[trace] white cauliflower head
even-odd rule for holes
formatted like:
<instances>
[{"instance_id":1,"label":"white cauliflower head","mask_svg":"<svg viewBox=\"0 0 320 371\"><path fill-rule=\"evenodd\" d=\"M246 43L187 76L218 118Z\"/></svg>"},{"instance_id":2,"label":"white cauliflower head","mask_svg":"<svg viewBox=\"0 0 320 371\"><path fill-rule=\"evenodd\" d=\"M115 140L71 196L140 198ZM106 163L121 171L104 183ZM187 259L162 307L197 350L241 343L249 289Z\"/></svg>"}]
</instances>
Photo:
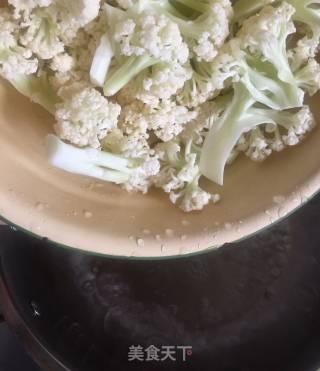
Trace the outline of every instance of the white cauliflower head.
<instances>
[{"instance_id":1,"label":"white cauliflower head","mask_svg":"<svg viewBox=\"0 0 320 371\"><path fill-rule=\"evenodd\" d=\"M101 142L106 136L110 130L114 129L117 125L118 118L121 110L120 105L109 102L97 90L87 87L76 91L72 88L63 90L63 103L58 104L55 116L57 121L55 129L60 138L68 141L71 143L81 147L89 146L93 148L101 148Z\"/></svg>"},{"instance_id":2,"label":"white cauliflower head","mask_svg":"<svg viewBox=\"0 0 320 371\"><path fill-rule=\"evenodd\" d=\"M185 106L179 105L172 101L162 101L159 106L153 109L148 107L146 111L148 123L148 128L153 131L156 136L160 139L165 142L169 141L173 139L180 134L186 125L197 117L198 112L189 110Z\"/></svg>"},{"instance_id":3,"label":"white cauliflower head","mask_svg":"<svg viewBox=\"0 0 320 371\"><path fill-rule=\"evenodd\" d=\"M145 76L143 76L141 84L143 86L138 86L136 94L136 98L151 106L157 107L161 100L169 100L178 90L182 89L186 81L192 77L192 69L188 66L183 66L178 63L173 63L171 64L157 64L152 68L150 73L147 72Z\"/></svg>"},{"instance_id":4,"label":"white cauliflower head","mask_svg":"<svg viewBox=\"0 0 320 371\"><path fill-rule=\"evenodd\" d=\"M194 31L190 27L191 34L195 31L195 43L192 49L199 61L212 62L217 55L220 47L221 47L229 35L230 31L229 27L229 23L233 14L231 2L229 0L217 1L213 1L208 11L197 19L194 23ZM188 32L186 28L186 36Z\"/></svg>"},{"instance_id":5,"label":"white cauliflower head","mask_svg":"<svg viewBox=\"0 0 320 371\"><path fill-rule=\"evenodd\" d=\"M130 192L137 192L147 193L149 189L153 184L153 178L159 173L160 169L160 163L157 157L148 157L144 160L142 164L135 169L131 175L129 181L123 184L123 188Z\"/></svg>"},{"instance_id":6,"label":"white cauliflower head","mask_svg":"<svg viewBox=\"0 0 320 371\"><path fill-rule=\"evenodd\" d=\"M38 9L31 13L28 19L24 21L24 26L26 30L20 37L20 42L27 48L40 58L43 59L50 59L59 54L64 52L64 45L61 39L55 13L52 8Z\"/></svg>"},{"instance_id":7,"label":"white cauliflower head","mask_svg":"<svg viewBox=\"0 0 320 371\"><path fill-rule=\"evenodd\" d=\"M201 210L210 202L217 203L220 199L219 195L211 194L200 187L199 182L201 175L198 163L198 154L192 150L192 140L184 144L173 141L159 144L156 148L156 152L162 163L161 170L154 180L155 186L161 188L168 194L172 203L179 203L180 208L186 212Z\"/></svg>"},{"instance_id":8,"label":"white cauliflower head","mask_svg":"<svg viewBox=\"0 0 320 371\"><path fill-rule=\"evenodd\" d=\"M33 57L32 51L20 46L17 39L20 31L18 22L13 17L7 8L1 8L0 11L0 71L1 75L10 80L14 78L18 75L29 75L35 73L38 69L38 60Z\"/></svg>"},{"instance_id":9,"label":"white cauliflower head","mask_svg":"<svg viewBox=\"0 0 320 371\"><path fill-rule=\"evenodd\" d=\"M244 152L251 160L260 162L263 161L275 151L277 152L281 151L288 146L294 146L300 144L305 137L307 133L313 130L316 124L314 117L308 106L304 106L297 112L268 112L269 119L271 118L274 122L266 125L262 125L249 132L244 134L240 139L235 149L240 152Z\"/></svg>"},{"instance_id":10,"label":"white cauliflower head","mask_svg":"<svg viewBox=\"0 0 320 371\"><path fill-rule=\"evenodd\" d=\"M183 41L178 26L164 15L155 15L145 12L135 15L135 18L126 18L116 23L115 28L115 33L114 38L119 44L121 53L126 56L141 56L146 54L157 60L167 62L177 61L180 63L186 63L189 54L187 45Z\"/></svg>"},{"instance_id":11,"label":"white cauliflower head","mask_svg":"<svg viewBox=\"0 0 320 371\"><path fill-rule=\"evenodd\" d=\"M8 3L14 7L18 12L23 11L31 12L34 8L39 7L47 7L51 5L54 1L55 0L8 0Z\"/></svg>"}]
</instances>

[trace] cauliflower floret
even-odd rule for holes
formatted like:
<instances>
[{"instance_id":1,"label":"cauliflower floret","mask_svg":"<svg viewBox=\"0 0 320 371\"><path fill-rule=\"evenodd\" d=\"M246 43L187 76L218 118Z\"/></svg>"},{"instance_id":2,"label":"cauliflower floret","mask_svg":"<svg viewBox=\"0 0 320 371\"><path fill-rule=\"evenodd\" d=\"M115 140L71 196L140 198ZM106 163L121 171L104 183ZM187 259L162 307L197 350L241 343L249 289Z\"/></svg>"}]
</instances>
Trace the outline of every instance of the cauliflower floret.
<instances>
[{"instance_id":1,"label":"cauliflower floret","mask_svg":"<svg viewBox=\"0 0 320 371\"><path fill-rule=\"evenodd\" d=\"M211 70L212 64L207 64L203 62L199 63L194 62L193 65L192 74L191 78L187 80L182 89L177 92L177 101L182 104L190 108L196 107L204 103L208 100L214 97L215 93L216 95L215 82Z\"/></svg>"},{"instance_id":2,"label":"cauliflower floret","mask_svg":"<svg viewBox=\"0 0 320 371\"><path fill-rule=\"evenodd\" d=\"M242 144L242 148L246 148L245 154L252 160L256 162L261 162L263 161L272 154L272 150L270 147L270 141L267 140L264 136L261 129L258 126L256 129L252 130L252 131L249 136L249 140L247 145L245 147L243 143ZM241 146L239 143L238 150L239 148L240 150ZM283 144L282 147L280 148L283 148Z\"/></svg>"},{"instance_id":3,"label":"cauliflower floret","mask_svg":"<svg viewBox=\"0 0 320 371\"><path fill-rule=\"evenodd\" d=\"M216 203L220 201L220 195L216 194L213 195L203 190L196 185L195 188L190 190L188 188L183 195L180 207L184 212L200 211L207 205L211 202ZM173 201L171 195L170 199ZM176 196L175 194L174 199Z\"/></svg>"},{"instance_id":4,"label":"cauliflower floret","mask_svg":"<svg viewBox=\"0 0 320 371\"><path fill-rule=\"evenodd\" d=\"M103 26L104 18L101 14L96 20L85 27L80 29L77 34L68 45L67 51L54 57L50 63L50 69L55 73L51 77L52 82L58 89L64 85L78 81L83 81L90 85L90 75L88 72L90 68L96 48L104 32L105 24Z\"/></svg>"},{"instance_id":5,"label":"cauliflower floret","mask_svg":"<svg viewBox=\"0 0 320 371\"><path fill-rule=\"evenodd\" d=\"M199 17L199 18L195 23L196 28L195 29L196 32L194 36L198 33L200 34L196 39L196 43L193 47L193 50L198 59L210 62L216 57L218 50L223 44L229 34L229 21L232 7L230 1L218 1L213 4L208 13ZM189 33L186 27L186 36Z\"/></svg>"},{"instance_id":6,"label":"cauliflower floret","mask_svg":"<svg viewBox=\"0 0 320 371\"><path fill-rule=\"evenodd\" d=\"M261 56L262 61L267 61L273 65L277 69L279 78L283 81L289 83L293 83L294 79L291 69L289 65L286 44L289 35L295 33L296 29L292 20L292 17L295 12L295 8L284 1L280 6L275 8L271 6L266 7L257 15L250 18L244 22L240 31L237 35L242 44L242 49L248 49L250 53Z\"/></svg>"},{"instance_id":7,"label":"cauliflower floret","mask_svg":"<svg viewBox=\"0 0 320 371\"><path fill-rule=\"evenodd\" d=\"M9 80L13 79L17 77L17 75L28 75L32 74L36 72L38 68L38 61L35 59L31 59L32 54L26 50L15 49L13 53L10 53L7 58L3 59L0 56L0 74L4 77Z\"/></svg>"},{"instance_id":8,"label":"cauliflower floret","mask_svg":"<svg viewBox=\"0 0 320 371\"><path fill-rule=\"evenodd\" d=\"M139 101L135 101L128 105L123 107L123 108L119 124L119 126L122 130L124 134L130 135L134 133L138 133L148 139L147 129L148 131L148 119L146 115L144 115L145 105Z\"/></svg>"},{"instance_id":9,"label":"cauliflower floret","mask_svg":"<svg viewBox=\"0 0 320 371\"><path fill-rule=\"evenodd\" d=\"M16 12L24 11L31 12L34 8L39 7L46 7L50 6L53 2L55 0L8 0L8 3L13 6L16 10Z\"/></svg>"},{"instance_id":10,"label":"cauliflower floret","mask_svg":"<svg viewBox=\"0 0 320 371\"><path fill-rule=\"evenodd\" d=\"M93 88L87 87L75 92L72 87L68 92L63 92L63 103L58 104L55 116L57 121L55 129L60 138L68 141L71 143L81 147L89 146L93 148L101 148L101 141L105 138L109 131L116 127L121 108L116 104L108 102L98 91Z\"/></svg>"},{"instance_id":11,"label":"cauliflower floret","mask_svg":"<svg viewBox=\"0 0 320 371\"><path fill-rule=\"evenodd\" d=\"M199 106L208 101L213 99L219 95L223 89L231 88L232 83L239 81L240 77L236 59L233 53L233 45L239 46L239 43L237 39L233 39L232 42L226 44L221 48L219 53L212 63L192 61L192 75L191 79L187 80L182 89L176 93L178 102L190 108Z\"/></svg>"},{"instance_id":12,"label":"cauliflower floret","mask_svg":"<svg viewBox=\"0 0 320 371\"><path fill-rule=\"evenodd\" d=\"M160 169L160 163L157 157L149 157L132 173L128 181L123 184L123 188L129 192L137 192L147 193L149 189L153 184L153 177L159 173Z\"/></svg>"},{"instance_id":13,"label":"cauliflower floret","mask_svg":"<svg viewBox=\"0 0 320 371\"><path fill-rule=\"evenodd\" d=\"M290 60L291 68L295 71L301 67L301 66L306 64L310 58L315 58L317 54L319 43L320 37L319 39L315 39L306 37L301 38L303 39L298 40L297 45L292 49L288 51L288 53Z\"/></svg>"},{"instance_id":14,"label":"cauliflower floret","mask_svg":"<svg viewBox=\"0 0 320 371\"><path fill-rule=\"evenodd\" d=\"M110 143L108 135L105 143L109 143L108 148L117 148L117 152L122 154L126 157L130 158L145 158L153 153L148 142L149 138L147 117L143 114L144 106L141 102L135 101L130 104L122 107L122 110L118 126L121 132L115 132Z\"/></svg>"},{"instance_id":15,"label":"cauliflower floret","mask_svg":"<svg viewBox=\"0 0 320 371\"><path fill-rule=\"evenodd\" d=\"M302 68L296 72L295 77L299 85L303 90L307 91L310 96L312 96L316 94L320 89L320 66L318 62L314 59L309 59L306 65L302 66Z\"/></svg>"},{"instance_id":16,"label":"cauliflower floret","mask_svg":"<svg viewBox=\"0 0 320 371\"><path fill-rule=\"evenodd\" d=\"M168 12L166 13L179 27L181 33L186 40L195 57L200 61L204 61L211 62L216 57L218 50L223 44L229 35L229 22L231 19L233 14L231 1L227 0L211 0L206 4L200 1L188 1L180 0L186 7L190 7L199 12L199 17L192 21L183 19Z\"/></svg>"},{"instance_id":17,"label":"cauliflower floret","mask_svg":"<svg viewBox=\"0 0 320 371\"><path fill-rule=\"evenodd\" d=\"M107 7L107 12L110 13L108 18L112 28L119 52L114 58L112 67L107 76L107 80L104 86L104 92L106 96L111 96L117 93L132 80L143 71L160 63L174 63L185 64L189 56L189 51L187 46L183 41L178 26L164 15L151 14L144 12L136 14L132 17L128 17L128 13L118 10L123 18L116 17L112 20L113 11Z\"/></svg>"},{"instance_id":18,"label":"cauliflower floret","mask_svg":"<svg viewBox=\"0 0 320 371\"><path fill-rule=\"evenodd\" d=\"M98 16L100 7L100 0L71 0L67 1L57 0L51 1L31 1L24 2L12 1L11 4L16 7L16 15L23 10L23 15L21 19L21 26L25 31L20 38L20 42L38 56L43 59L51 59L56 55L64 52L65 44L69 44L75 37L79 29L85 26Z\"/></svg>"},{"instance_id":19,"label":"cauliflower floret","mask_svg":"<svg viewBox=\"0 0 320 371\"><path fill-rule=\"evenodd\" d=\"M60 33L57 25L56 16L52 8L39 8L30 14L29 18L25 20L23 25L26 30L26 32L21 35L20 40L21 44L23 45L35 54L42 59L51 59L56 55L64 52L64 45L60 38Z\"/></svg>"},{"instance_id":20,"label":"cauliflower floret","mask_svg":"<svg viewBox=\"0 0 320 371\"><path fill-rule=\"evenodd\" d=\"M17 35L19 32L19 25L13 17L9 10L3 7L0 11L0 74L9 80L16 78L17 75L29 75L35 73L38 68L38 61L35 57L34 59L31 51L19 45L17 41Z\"/></svg>"},{"instance_id":21,"label":"cauliflower floret","mask_svg":"<svg viewBox=\"0 0 320 371\"><path fill-rule=\"evenodd\" d=\"M186 125L197 117L197 111L190 111L184 106L178 105L172 101L162 101L158 107L154 109L148 107L147 114L149 124L148 126L149 130L153 130L156 136L163 141L166 142L171 140L180 134Z\"/></svg>"},{"instance_id":22,"label":"cauliflower floret","mask_svg":"<svg viewBox=\"0 0 320 371\"><path fill-rule=\"evenodd\" d=\"M145 105L140 102L134 102L129 105L124 107L123 112L123 118L120 124L126 134L130 135L139 133L139 135L147 139L149 136L149 132L151 132L158 138L165 142L171 140L178 135L179 135L187 123L195 119L197 115L197 111L189 111L186 107L177 105L174 101L163 101L155 108Z\"/></svg>"},{"instance_id":23,"label":"cauliflower floret","mask_svg":"<svg viewBox=\"0 0 320 371\"><path fill-rule=\"evenodd\" d=\"M64 73L69 72L74 66L74 59L69 55L65 53L57 55L53 58L53 59L50 65L50 67L52 70L57 72L58 71Z\"/></svg>"},{"instance_id":24,"label":"cauliflower floret","mask_svg":"<svg viewBox=\"0 0 320 371\"><path fill-rule=\"evenodd\" d=\"M66 18L66 22L79 28L84 27L92 21L98 16L100 8L100 0L67 0L69 1L61 0L56 0L57 3L61 8L66 9L65 14Z\"/></svg>"},{"instance_id":25,"label":"cauliflower floret","mask_svg":"<svg viewBox=\"0 0 320 371\"><path fill-rule=\"evenodd\" d=\"M126 56L140 56L147 54L156 59L166 62L170 62L176 60L181 63L186 63L188 56L188 49L186 44L184 44L177 25L163 15L154 15L144 12L140 14L137 14L135 18L127 18L117 23L115 27L115 33L114 37L120 46L121 53Z\"/></svg>"},{"instance_id":26,"label":"cauliflower floret","mask_svg":"<svg viewBox=\"0 0 320 371\"><path fill-rule=\"evenodd\" d=\"M271 118L274 122L263 126L257 127L253 130L243 135L240 139L235 149L240 152L244 152L251 160L259 162L264 160L271 155L273 151L280 152L287 146L294 146L299 144L305 138L306 134L313 130L316 124L315 120L308 106L305 106L296 113L286 112L263 112L263 110L255 110L256 115L263 114L267 117Z\"/></svg>"},{"instance_id":27,"label":"cauliflower floret","mask_svg":"<svg viewBox=\"0 0 320 371\"><path fill-rule=\"evenodd\" d=\"M229 94L218 98L213 101L207 102L203 104L197 108L197 116L191 121L186 125L183 131L180 136L184 141L192 140L195 145L201 146L208 131L212 128L214 124L219 118L222 114L230 100Z\"/></svg>"},{"instance_id":28,"label":"cauliflower floret","mask_svg":"<svg viewBox=\"0 0 320 371\"><path fill-rule=\"evenodd\" d=\"M192 77L192 71L188 65L184 66L177 63L168 64L166 63L160 63L142 72L132 81L117 93L116 98L121 105L127 105L138 99L139 100L149 106L155 108L160 105L161 101L169 100L174 97L177 92L183 87L186 81Z\"/></svg>"},{"instance_id":29,"label":"cauliflower floret","mask_svg":"<svg viewBox=\"0 0 320 371\"><path fill-rule=\"evenodd\" d=\"M288 132L287 134L282 136L284 143L289 146L297 145L299 143L304 139L306 134L312 131L316 127L316 122L314 117L308 106L304 106L303 108L298 111L299 112L295 114L290 119L289 115L287 119L283 121L282 125Z\"/></svg>"},{"instance_id":30,"label":"cauliflower floret","mask_svg":"<svg viewBox=\"0 0 320 371\"><path fill-rule=\"evenodd\" d=\"M161 64L154 66L149 74L143 78L142 87L137 91L136 98L153 107L158 106L161 100L167 100L177 93L178 90L183 88L185 82L192 77L192 69L188 66L184 67L178 63L169 64Z\"/></svg>"},{"instance_id":31,"label":"cauliflower floret","mask_svg":"<svg viewBox=\"0 0 320 371\"><path fill-rule=\"evenodd\" d=\"M162 166L161 170L154 180L155 186L163 189L169 196L171 202L175 204L179 202L180 207L183 211L188 212L197 210L201 210L211 201L215 203L220 200L219 195L211 194L200 187L199 182L201 175L198 163L198 154L192 151L192 140L183 145L174 141L159 144L156 148L156 152L162 162Z\"/></svg>"}]
</instances>

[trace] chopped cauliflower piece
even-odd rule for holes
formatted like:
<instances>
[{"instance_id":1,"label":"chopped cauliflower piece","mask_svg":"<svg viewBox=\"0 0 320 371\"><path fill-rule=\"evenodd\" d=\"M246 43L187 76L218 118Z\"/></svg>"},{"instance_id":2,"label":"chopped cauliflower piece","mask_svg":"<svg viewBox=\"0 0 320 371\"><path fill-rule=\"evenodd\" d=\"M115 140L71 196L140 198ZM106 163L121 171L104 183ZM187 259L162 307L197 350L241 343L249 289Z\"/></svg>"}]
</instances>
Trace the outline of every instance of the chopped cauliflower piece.
<instances>
[{"instance_id":1,"label":"chopped cauliflower piece","mask_svg":"<svg viewBox=\"0 0 320 371\"><path fill-rule=\"evenodd\" d=\"M95 89L87 87L69 96L64 98L62 103L58 103L55 117L57 121L55 129L60 138L65 140L80 147L89 146L93 148L101 148L101 142L111 130L116 127L121 108L119 105L109 102Z\"/></svg>"},{"instance_id":2,"label":"chopped cauliflower piece","mask_svg":"<svg viewBox=\"0 0 320 371\"><path fill-rule=\"evenodd\" d=\"M201 175L198 163L198 154L193 151L192 140L186 143L170 142L159 144L156 149L158 155L163 164L160 172L155 178L155 186L161 188L168 194L172 203L179 203L181 209L186 212L197 211L201 210L212 201L214 204L220 200L220 196L216 194L211 194L200 187L199 182Z\"/></svg>"}]
</instances>

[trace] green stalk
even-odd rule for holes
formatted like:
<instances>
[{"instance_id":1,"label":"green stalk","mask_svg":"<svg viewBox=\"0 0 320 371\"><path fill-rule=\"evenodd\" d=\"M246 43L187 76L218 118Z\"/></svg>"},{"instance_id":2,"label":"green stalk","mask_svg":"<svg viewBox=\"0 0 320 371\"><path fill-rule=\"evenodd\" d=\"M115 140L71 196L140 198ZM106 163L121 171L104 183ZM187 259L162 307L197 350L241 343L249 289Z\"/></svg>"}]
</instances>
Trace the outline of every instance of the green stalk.
<instances>
[{"instance_id":1,"label":"green stalk","mask_svg":"<svg viewBox=\"0 0 320 371\"><path fill-rule=\"evenodd\" d=\"M132 57L128 58L126 62L112 74L110 78L107 79L104 86L104 94L107 96L113 96L118 92L140 73L145 69L159 62L149 56L145 55L140 57Z\"/></svg>"},{"instance_id":2,"label":"green stalk","mask_svg":"<svg viewBox=\"0 0 320 371\"><path fill-rule=\"evenodd\" d=\"M129 160L120 156L115 155L111 153L103 151L98 151L94 149L84 149L84 151L87 151L87 155L88 159L91 163L95 165L100 166L125 173L128 174L132 173L132 169L130 169L131 164L132 166L132 161Z\"/></svg>"},{"instance_id":3,"label":"green stalk","mask_svg":"<svg viewBox=\"0 0 320 371\"><path fill-rule=\"evenodd\" d=\"M237 0L233 6L234 10L234 20L237 21L245 19L254 14L258 13L263 7L273 3L276 1L274 0Z\"/></svg>"},{"instance_id":4,"label":"green stalk","mask_svg":"<svg viewBox=\"0 0 320 371\"><path fill-rule=\"evenodd\" d=\"M200 168L201 174L219 185L223 185L224 169L232 150L238 141L245 129L242 125L239 125L241 119L245 114L245 113L255 102L245 87L240 83L235 85L233 101L218 122L209 132L205 140L200 158Z\"/></svg>"},{"instance_id":5,"label":"green stalk","mask_svg":"<svg viewBox=\"0 0 320 371\"><path fill-rule=\"evenodd\" d=\"M56 93L50 84L46 76L40 77L35 76L37 75L18 75L8 81L14 86L14 88L18 91L25 96L31 99L31 101L40 105L53 115L55 112L55 107L58 102L59 104L59 99Z\"/></svg>"},{"instance_id":6,"label":"green stalk","mask_svg":"<svg viewBox=\"0 0 320 371\"><path fill-rule=\"evenodd\" d=\"M169 0L154 0L152 5L151 7L160 11L161 12L166 11L164 12L168 12L177 17L186 17L184 16L186 15L179 11L181 9L178 9L174 6L171 4Z\"/></svg>"},{"instance_id":7,"label":"green stalk","mask_svg":"<svg viewBox=\"0 0 320 371\"><path fill-rule=\"evenodd\" d=\"M247 66L246 65L247 72L241 79L254 98L259 102L271 108L278 110L289 109L303 106L303 91L295 84L289 84L278 79L278 80L265 76L261 73Z\"/></svg>"},{"instance_id":8,"label":"green stalk","mask_svg":"<svg viewBox=\"0 0 320 371\"><path fill-rule=\"evenodd\" d=\"M169 13L165 13L165 15L178 25L181 33L184 37L192 38L193 39L197 39L203 34L204 30L203 24L202 24L201 20L196 19L194 20L185 20L177 17Z\"/></svg>"},{"instance_id":9,"label":"green stalk","mask_svg":"<svg viewBox=\"0 0 320 371\"><path fill-rule=\"evenodd\" d=\"M319 31L320 27L319 28L320 22L320 13L319 8L315 8L309 7L309 6L311 2L310 1L302 0L288 0L287 2L293 6L296 10L296 11L293 16L293 19L302 23L309 25L312 29L312 30L316 35ZM317 1L314 3L319 5Z\"/></svg>"},{"instance_id":10,"label":"green stalk","mask_svg":"<svg viewBox=\"0 0 320 371\"><path fill-rule=\"evenodd\" d=\"M87 176L105 181L117 184L122 184L126 182L130 179L130 175L121 172L107 169L95 166L91 167L90 172L84 173L79 172L78 174L81 175ZM66 170L67 169L61 168L62 170ZM76 172L72 171L70 171L74 173Z\"/></svg>"},{"instance_id":11,"label":"green stalk","mask_svg":"<svg viewBox=\"0 0 320 371\"><path fill-rule=\"evenodd\" d=\"M203 4L201 1L197 0L175 0L175 1L184 5L200 13L204 13L209 9L209 5L207 4Z\"/></svg>"},{"instance_id":12,"label":"green stalk","mask_svg":"<svg viewBox=\"0 0 320 371\"><path fill-rule=\"evenodd\" d=\"M46 138L46 145L49 163L53 166L62 170L76 174L87 176L119 184L129 181L131 173L135 170L125 167L130 165L129 161L113 154L90 148L81 148L65 143L54 135L50 134Z\"/></svg>"}]
</instances>

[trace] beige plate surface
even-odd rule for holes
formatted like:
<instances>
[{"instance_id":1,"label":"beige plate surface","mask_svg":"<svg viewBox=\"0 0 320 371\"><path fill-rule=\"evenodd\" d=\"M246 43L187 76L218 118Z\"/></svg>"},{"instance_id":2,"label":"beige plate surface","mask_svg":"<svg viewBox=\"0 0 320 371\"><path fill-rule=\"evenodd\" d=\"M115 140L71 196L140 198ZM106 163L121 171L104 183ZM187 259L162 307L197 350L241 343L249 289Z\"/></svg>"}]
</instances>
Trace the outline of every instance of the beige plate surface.
<instances>
[{"instance_id":1,"label":"beige plate surface","mask_svg":"<svg viewBox=\"0 0 320 371\"><path fill-rule=\"evenodd\" d=\"M185 214L169 203L166 195L159 191L154 191L148 195L128 194L116 186L98 183L90 179L69 174L52 168L47 164L44 143L45 134L52 131L53 118L1 81L0 88L0 215L13 223L38 235L68 246L98 253L121 256L152 257L178 255L196 252L242 238L258 230L283 217L304 202L320 188L320 133L318 129L300 146L275 155L263 164L256 164L246 159L242 159L228 169L224 188L220 190L223 198L221 204L209 206L202 213ZM316 98L312 101L314 112L320 113Z\"/></svg>"}]
</instances>

